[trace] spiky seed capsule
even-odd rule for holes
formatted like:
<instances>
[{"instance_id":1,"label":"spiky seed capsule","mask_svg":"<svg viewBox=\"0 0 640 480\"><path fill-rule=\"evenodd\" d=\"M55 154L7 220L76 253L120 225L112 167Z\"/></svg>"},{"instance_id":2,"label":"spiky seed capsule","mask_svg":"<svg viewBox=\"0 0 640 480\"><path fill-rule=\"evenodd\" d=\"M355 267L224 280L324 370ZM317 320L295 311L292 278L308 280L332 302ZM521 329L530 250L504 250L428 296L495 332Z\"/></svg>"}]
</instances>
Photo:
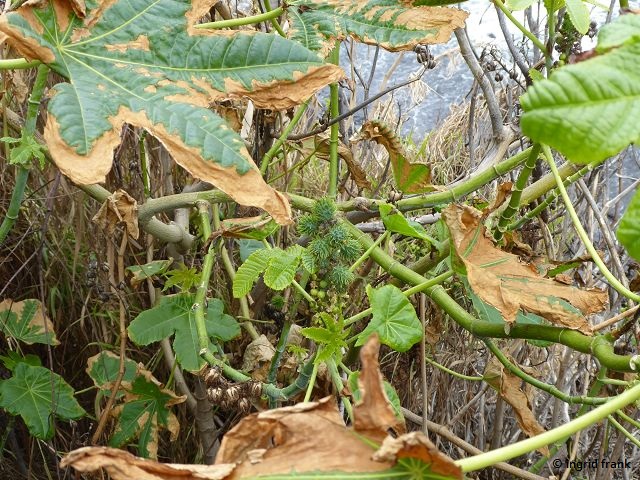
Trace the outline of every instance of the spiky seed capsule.
<instances>
[{"instance_id":1,"label":"spiky seed capsule","mask_svg":"<svg viewBox=\"0 0 640 480\"><path fill-rule=\"evenodd\" d=\"M317 233L319 227L318 223L315 218L311 215L306 215L301 217L299 221L297 226L298 232L302 235L307 235L311 236Z\"/></svg>"},{"instance_id":2,"label":"spiky seed capsule","mask_svg":"<svg viewBox=\"0 0 640 480\"><path fill-rule=\"evenodd\" d=\"M333 220L336 212L336 207L335 203L331 200L326 198L322 198L317 201L314 207L313 211L313 215L318 222L321 223L329 222Z\"/></svg>"}]
</instances>

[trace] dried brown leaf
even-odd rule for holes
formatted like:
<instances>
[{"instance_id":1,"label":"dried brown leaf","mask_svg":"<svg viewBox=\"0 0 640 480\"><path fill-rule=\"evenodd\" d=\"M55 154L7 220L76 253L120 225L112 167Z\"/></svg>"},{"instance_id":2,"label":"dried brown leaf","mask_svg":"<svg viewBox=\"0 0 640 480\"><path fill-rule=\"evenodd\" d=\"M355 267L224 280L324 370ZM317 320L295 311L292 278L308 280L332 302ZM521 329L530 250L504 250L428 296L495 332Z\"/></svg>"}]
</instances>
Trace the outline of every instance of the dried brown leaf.
<instances>
[{"instance_id":1,"label":"dried brown leaf","mask_svg":"<svg viewBox=\"0 0 640 480\"><path fill-rule=\"evenodd\" d=\"M463 478L461 468L456 466L452 459L438 451L437 447L421 432L410 432L397 438L387 437L378 451L374 454L373 459L379 461L383 461L395 463L398 459L407 458L415 458L430 465L431 473L443 475L449 478Z\"/></svg>"},{"instance_id":2,"label":"dried brown leaf","mask_svg":"<svg viewBox=\"0 0 640 480\"><path fill-rule=\"evenodd\" d=\"M93 472L104 468L113 480L222 480L227 478L235 468L234 464L199 465L166 464L134 456L126 451L107 447L84 447L73 451L66 455L61 462L62 467L72 467L81 472Z\"/></svg>"},{"instance_id":3,"label":"dried brown leaf","mask_svg":"<svg viewBox=\"0 0 640 480\"><path fill-rule=\"evenodd\" d=\"M531 400L521 388L522 380L504 368L502 364L493 356L486 365L483 377L486 382L496 390L499 394L513 409L518 423L521 429L527 436L531 437L544 432L545 430L536 419L531 409ZM547 447L540 447L539 451L544 455L548 455L549 451Z\"/></svg>"},{"instance_id":4,"label":"dried brown leaf","mask_svg":"<svg viewBox=\"0 0 640 480\"><path fill-rule=\"evenodd\" d=\"M345 162L351 177L359 188L371 188L371 184L367 178L366 174L360 165L353 157L351 149L341 141L339 141L338 148L338 154ZM329 135L325 133L314 136L315 149L314 149L316 156L324 160L328 160L329 158L330 144Z\"/></svg>"},{"instance_id":5,"label":"dried brown leaf","mask_svg":"<svg viewBox=\"0 0 640 480\"><path fill-rule=\"evenodd\" d=\"M374 333L362 348L360 354L362 365L361 373L358 379L358 384L362 399L354 407L354 431L378 442L382 442L391 429L397 435L403 434L406 430L404 423L397 418L384 391L383 380L379 367L378 356L380 346L378 335Z\"/></svg>"},{"instance_id":6,"label":"dried brown leaf","mask_svg":"<svg viewBox=\"0 0 640 480\"><path fill-rule=\"evenodd\" d=\"M271 361L275 353L275 349L266 336L263 334L249 344L245 349L243 357L242 371L251 372L252 379L260 381L266 381Z\"/></svg>"},{"instance_id":7,"label":"dried brown leaf","mask_svg":"<svg viewBox=\"0 0 640 480\"><path fill-rule=\"evenodd\" d=\"M608 292L597 289L586 290L560 284L551 279L542 278L535 266L523 262L515 255L503 251L496 247L481 222L482 216L481 212L469 206L451 205L441 213L451 233L452 244L458 257L464 264L470 286L479 297L499 310L505 320L510 323L514 322L519 309L537 314L557 325L579 330L588 335L592 334L592 328L583 316L602 311L608 302Z\"/></svg>"},{"instance_id":8,"label":"dried brown leaf","mask_svg":"<svg viewBox=\"0 0 640 480\"><path fill-rule=\"evenodd\" d=\"M407 152L394 132L387 126L378 121L368 121L363 125L357 139L364 139L373 141L383 146L387 150L392 168L397 188L401 191L407 193L422 193L432 191L437 189L431 182L431 168L425 163L411 161Z\"/></svg>"},{"instance_id":9,"label":"dried brown leaf","mask_svg":"<svg viewBox=\"0 0 640 480\"><path fill-rule=\"evenodd\" d=\"M113 234L120 223L124 223L127 232L132 238L137 239L139 235L137 208L137 201L124 190L119 189L106 199L97 213L92 220L102 228L106 230L109 235Z\"/></svg>"}]
</instances>

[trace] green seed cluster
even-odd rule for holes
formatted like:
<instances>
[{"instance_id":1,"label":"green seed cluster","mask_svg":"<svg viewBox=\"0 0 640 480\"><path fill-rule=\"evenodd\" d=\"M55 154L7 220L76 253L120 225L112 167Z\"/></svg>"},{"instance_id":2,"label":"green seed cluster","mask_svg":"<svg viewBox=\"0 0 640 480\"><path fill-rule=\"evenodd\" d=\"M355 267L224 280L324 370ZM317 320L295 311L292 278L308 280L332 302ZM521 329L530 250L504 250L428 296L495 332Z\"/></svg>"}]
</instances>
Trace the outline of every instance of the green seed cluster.
<instances>
[{"instance_id":1,"label":"green seed cluster","mask_svg":"<svg viewBox=\"0 0 640 480\"><path fill-rule=\"evenodd\" d=\"M310 236L311 240L302 258L303 265L310 273L315 274L314 288L309 292L320 299L326 297L326 289L333 289L339 293L344 292L352 281L354 277L349 267L361 254L361 246L337 220L335 203L328 199L319 199L316 204L312 213L301 218L298 224L298 230L300 234Z\"/></svg>"}]
</instances>

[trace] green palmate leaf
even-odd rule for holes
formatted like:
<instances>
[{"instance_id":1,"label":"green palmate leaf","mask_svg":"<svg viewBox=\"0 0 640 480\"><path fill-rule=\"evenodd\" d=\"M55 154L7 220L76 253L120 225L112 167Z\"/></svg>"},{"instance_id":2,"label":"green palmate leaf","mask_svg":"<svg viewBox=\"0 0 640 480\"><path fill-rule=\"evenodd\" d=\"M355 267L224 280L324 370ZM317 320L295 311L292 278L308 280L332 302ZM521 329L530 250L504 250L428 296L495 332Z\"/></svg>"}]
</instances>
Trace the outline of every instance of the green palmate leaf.
<instances>
[{"instance_id":1,"label":"green palmate leaf","mask_svg":"<svg viewBox=\"0 0 640 480\"><path fill-rule=\"evenodd\" d=\"M81 418L86 413L75 399L73 388L60 376L43 367L29 365L23 362L18 362L14 370L12 378L0 381L0 407L13 415L20 415L23 419L32 435L41 439L50 439L53 435L53 415L64 420Z\"/></svg>"},{"instance_id":2,"label":"green palmate leaf","mask_svg":"<svg viewBox=\"0 0 640 480\"><path fill-rule=\"evenodd\" d=\"M549 79L535 83L520 99L525 112L521 121L522 131L534 140L551 145L575 163L585 163L600 160L617 153L629 145L640 140L640 34L631 33L634 24L640 29L636 22L623 21L620 34L613 32L621 19L603 27L601 35L604 39L604 47L599 44L598 49L602 54L588 60L558 69Z\"/></svg>"},{"instance_id":3,"label":"green palmate leaf","mask_svg":"<svg viewBox=\"0 0 640 480\"><path fill-rule=\"evenodd\" d=\"M134 438L139 437L138 448L140 456L156 458L158 446L158 429L163 428L170 430L172 440L176 438L179 428L179 424L175 415L169 410L170 406L183 402L187 397L178 397L172 392L166 389L162 389L158 383L148 375L150 379L143 376L138 376L129 384L124 384L127 391L125 403L117 408L115 414L119 414L116 431L109 441L110 446L120 447Z\"/></svg>"},{"instance_id":4,"label":"green palmate leaf","mask_svg":"<svg viewBox=\"0 0 640 480\"><path fill-rule=\"evenodd\" d=\"M468 14L461 10L446 8L433 8L425 5L452 3L435 1L401 2L390 0L341 0L296 0L289 3L287 14L291 22L291 27L288 36L312 50L320 50L324 56L332 49L336 40L341 40L348 36L367 44L378 45L390 51L412 50L418 44L447 43L453 30L464 26L464 21Z\"/></svg>"},{"instance_id":5,"label":"green palmate leaf","mask_svg":"<svg viewBox=\"0 0 640 480\"><path fill-rule=\"evenodd\" d=\"M565 4L571 21L578 32L584 35L589 30L590 18L589 10L582 0L565 0Z\"/></svg>"},{"instance_id":6,"label":"green palmate leaf","mask_svg":"<svg viewBox=\"0 0 640 480\"><path fill-rule=\"evenodd\" d=\"M239 267L233 280L233 294L235 298L240 298L248 294L255 282L267 267L273 251L274 250L262 249L254 252L250 255L243 264Z\"/></svg>"},{"instance_id":7,"label":"green palmate leaf","mask_svg":"<svg viewBox=\"0 0 640 480\"><path fill-rule=\"evenodd\" d=\"M77 183L88 184L102 182L111 167L111 153L121 140L121 128L125 122L144 128L161 140L177 162L198 178L211 182L241 203L265 208L278 223L291 223L288 200L265 183L238 135L207 107L215 100L249 97L257 107L279 109L288 108L303 101L322 87L339 79L344 74L338 67L325 64L313 53L300 45L275 35L247 33L210 32L192 27L216 1L160 0L119 0L87 2L85 19L80 19L71 10L68 2L29 2L14 12L1 16L0 30L8 36L10 43L26 56L43 61L69 82L56 85L48 107L49 112L45 135L52 157L60 169Z\"/></svg>"},{"instance_id":8,"label":"green palmate leaf","mask_svg":"<svg viewBox=\"0 0 640 480\"><path fill-rule=\"evenodd\" d=\"M127 267L126 270L133 276L130 280L131 285L134 287L147 279L161 274L167 271L173 262L172 258L164 260L156 260L143 265L135 265Z\"/></svg>"},{"instance_id":9,"label":"green palmate leaf","mask_svg":"<svg viewBox=\"0 0 640 480\"><path fill-rule=\"evenodd\" d=\"M189 293L162 297L158 305L139 314L128 327L129 336L137 345L147 345L175 334L173 345L177 359L185 370L197 371L205 364L199 354L200 349L195 320L192 311L194 296ZM215 298L209 300L206 312L205 324L209 338L217 338L223 341L230 340L240 333L237 321L228 315L223 313L223 305L221 300Z\"/></svg>"},{"instance_id":10,"label":"green palmate leaf","mask_svg":"<svg viewBox=\"0 0 640 480\"><path fill-rule=\"evenodd\" d=\"M371 305L373 318L365 329L358 335L357 346L363 345L372 333L377 332L380 338L380 342L387 345L397 351L404 352L408 350L422 338L422 327L413 307L409 301L402 293L400 289L392 285L387 285L375 290L367 284L367 293Z\"/></svg>"},{"instance_id":11,"label":"green palmate leaf","mask_svg":"<svg viewBox=\"0 0 640 480\"><path fill-rule=\"evenodd\" d=\"M120 360L119 356L109 351L104 351L87 359L87 366L86 371L93 381L95 385L105 392L106 395L110 395L111 391L110 384L117 380L120 364ZM124 363L125 367L125 371L122 382L132 382L137 375L139 365L126 357ZM118 392L117 398L122 396L125 392Z\"/></svg>"},{"instance_id":12,"label":"green palmate leaf","mask_svg":"<svg viewBox=\"0 0 640 480\"><path fill-rule=\"evenodd\" d=\"M341 359L342 355L342 348L347 347L346 339L351 329L344 329L344 323L342 318L335 319L329 314L322 312L318 316L324 324L324 328L320 327L310 327L302 329L302 335L316 342L319 346L315 361L317 363L327 362L333 358L337 360Z\"/></svg>"},{"instance_id":13,"label":"green palmate leaf","mask_svg":"<svg viewBox=\"0 0 640 480\"><path fill-rule=\"evenodd\" d=\"M58 346L59 342L56 337L53 324L46 316L39 301L35 299L28 299L23 301L17 302L8 299L0 302L0 331L6 335L24 343L29 344L39 343Z\"/></svg>"},{"instance_id":14,"label":"green palmate leaf","mask_svg":"<svg viewBox=\"0 0 640 480\"><path fill-rule=\"evenodd\" d=\"M640 261L640 189L638 189L628 206L621 220L616 234L619 241L627 250L630 256L639 261Z\"/></svg>"}]
</instances>

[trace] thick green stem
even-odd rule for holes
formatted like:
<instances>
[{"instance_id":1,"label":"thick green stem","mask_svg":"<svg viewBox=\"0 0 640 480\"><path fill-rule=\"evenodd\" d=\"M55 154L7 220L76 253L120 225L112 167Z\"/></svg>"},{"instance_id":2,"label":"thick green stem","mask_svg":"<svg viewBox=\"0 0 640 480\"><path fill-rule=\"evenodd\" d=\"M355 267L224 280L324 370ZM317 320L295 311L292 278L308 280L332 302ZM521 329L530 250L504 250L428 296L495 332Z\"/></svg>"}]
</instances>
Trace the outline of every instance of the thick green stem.
<instances>
[{"instance_id":1,"label":"thick green stem","mask_svg":"<svg viewBox=\"0 0 640 480\"><path fill-rule=\"evenodd\" d=\"M339 166L338 150L339 134L339 123L331 124L329 148L329 175L328 196L334 200L337 195L337 190ZM339 116L339 87L337 83L330 84L330 120ZM329 61L335 65L339 65L340 42L337 41L329 57Z\"/></svg>"},{"instance_id":2,"label":"thick green stem","mask_svg":"<svg viewBox=\"0 0 640 480\"><path fill-rule=\"evenodd\" d=\"M599 405L606 403L607 399L599 397L573 396L568 395L552 385L547 384L526 373L508 359L496 345L490 339L482 339L490 350L502 364L506 368L512 373L531 385L554 396L567 403L572 404L580 404Z\"/></svg>"},{"instance_id":3,"label":"thick green stem","mask_svg":"<svg viewBox=\"0 0 640 480\"><path fill-rule=\"evenodd\" d=\"M283 355L287 344L289 333L291 328L292 322L287 318L284 322L276 348L275 353L271 361L270 367L267 378L267 382L275 384L276 380L276 376L279 364L281 359Z\"/></svg>"},{"instance_id":4,"label":"thick green stem","mask_svg":"<svg viewBox=\"0 0 640 480\"><path fill-rule=\"evenodd\" d=\"M387 230L373 243L371 247L364 252L354 263L349 270L353 272L368 258L372 250L388 238L391 232L390 230Z\"/></svg>"},{"instance_id":5,"label":"thick green stem","mask_svg":"<svg viewBox=\"0 0 640 480\"><path fill-rule=\"evenodd\" d=\"M41 65L41 61L30 61L24 58L18 58L16 59L4 59L0 60L0 70L5 70L26 69L35 67Z\"/></svg>"},{"instance_id":6,"label":"thick green stem","mask_svg":"<svg viewBox=\"0 0 640 480\"><path fill-rule=\"evenodd\" d=\"M262 14L258 15L241 18L233 18L233 19L204 23L193 26L199 29L213 29L232 28L240 26L259 23L265 21L272 21L284 12L282 7L277 8Z\"/></svg>"},{"instance_id":7,"label":"thick green stem","mask_svg":"<svg viewBox=\"0 0 640 480\"><path fill-rule=\"evenodd\" d=\"M208 290L209 282L215 258L215 253L214 242L212 242L208 250L204 257L201 272L200 282L197 289L192 310L194 314L194 318L199 344L199 352L201 356L207 355L211 354L209 347L210 340L206 330L205 315L206 294ZM202 235L205 240L211 235L211 229L208 203L201 201L198 205L198 211Z\"/></svg>"},{"instance_id":8,"label":"thick green stem","mask_svg":"<svg viewBox=\"0 0 640 480\"><path fill-rule=\"evenodd\" d=\"M260 168L261 174L265 174L270 162L285 142L288 136L298 123L309 105L309 99L300 106L291 120L278 139L274 143L270 149L266 152L261 161Z\"/></svg>"},{"instance_id":9,"label":"thick green stem","mask_svg":"<svg viewBox=\"0 0 640 480\"><path fill-rule=\"evenodd\" d=\"M476 471L490 466L496 463L506 461L553 443L560 439L565 438L598 422L615 412L640 399L640 383L634 387L617 396L610 399L604 404L564 425L517 443L475 456L455 461L458 466L465 472Z\"/></svg>"},{"instance_id":10,"label":"thick green stem","mask_svg":"<svg viewBox=\"0 0 640 480\"><path fill-rule=\"evenodd\" d=\"M515 18L511 12L504 4L501 0L493 0L495 5L507 16L514 26L520 30L527 38L531 40L534 45L547 57L549 55L546 49L544 44Z\"/></svg>"},{"instance_id":11,"label":"thick green stem","mask_svg":"<svg viewBox=\"0 0 640 480\"><path fill-rule=\"evenodd\" d=\"M459 305L446 291L441 285L435 285L423 290L437 304L460 325L475 336L495 338L516 338L544 340L562 344L580 352L590 354L597 358L603 365L612 370L619 371L633 371L640 366L633 357L626 355L619 355L614 352L613 346L605 337L598 335L590 337L571 329L543 325L523 324L514 324L507 334L504 325L480 320L476 318ZM417 285L430 281L423 276L406 267L379 248L375 248L371 254L371 258L387 272L408 284ZM359 231L354 225L344 221L343 225L366 250L374 242L369 236Z\"/></svg>"},{"instance_id":12,"label":"thick green stem","mask_svg":"<svg viewBox=\"0 0 640 480\"><path fill-rule=\"evenodd\" d=\"M518 210L520 205L520 201L522 193L536 164L541 148L539 144L535 144L532 149L529 156L522 169L513 187L509 203L507 207L502 213L498 222L498 229L495 235L496 240L500 240L506 230L508 224Z\"/></svg>"},{"instance_id":13,"label":"thick green stem","mask_svg":"<svg viewBox=\"0 0 640 480\"><path fill-rule=\"evenodd\" d=\"M405 211L433 206L456 201L460 199L464 196L477 190L496 178L504 175L524 163L529 157L532 147L529 148L516 154L509 158L486 169L471 179L456 186L450 190L403 199L399 200L396 205L399 210Z\"/></svg>"},{"instance_id":14,"label":"thick green stem","mask_svg":"<svg viewBox=\"0 0 640 480\"><path fill-rule=\"evenodd\" d=\"M556 199L559 194L557 189L551 193L533 209L528 212L521 218L507 225L505 229L507 231L512 231L518 229L530 220L536 217ZM586 165L575 173L563 179L563 184L566 186L570 185L578 180L591 171L592 171L596 164L592 163ZM601 162L597 162L598 165Z\"/></svg>"},{"instance_id":15,"label":"thick green stem","mask_svg":"<svg viewBox=\"0 0 640 480\"><path fill-rule=\"evenodd\" d=\"M16 174L14 187L8 209L0 227L0 245L4 242L8 234L17 220L29 175L29 169L22 165L16 165ZM37 74L28 103L28 107L25 122L22 133L22 138L32 137L35 132L40 103L44 92L48 75L49 69L46 65L42 64L38 68Z\"/></svg>"},{"instance_id":16,"label":"thick green stem","mask_svg":"<svg viewBox=\"0 0 640 480\"><path fill-rule=\"evenodd\" d=\"M280 25L277 20L277 18L283 11L282 6L275 9L272 9L270 2L270 0L264 0L264 6L268 13L272 13L281 10L276 16L270 18L271 23L274 28L282 37L286 37L286 33L282 29Z\"/></svg>"},{"instance_id":17,"label":"thick green stem","mask_svg":"<svg viewBox=\"0 0 640 480\"><path fill-rule=\"evenodd\" d=\"M611 273L602 260L592 243L582 225L575 210L556 167L551 151L548 146L543 145L543 151L564 202L567 211L573 223L577 233L596 265L600 270L602 274L616 291L627 298L635 302L640 302L640 295L632 292L627 288Z\"/></svg>"}]
</instances>

